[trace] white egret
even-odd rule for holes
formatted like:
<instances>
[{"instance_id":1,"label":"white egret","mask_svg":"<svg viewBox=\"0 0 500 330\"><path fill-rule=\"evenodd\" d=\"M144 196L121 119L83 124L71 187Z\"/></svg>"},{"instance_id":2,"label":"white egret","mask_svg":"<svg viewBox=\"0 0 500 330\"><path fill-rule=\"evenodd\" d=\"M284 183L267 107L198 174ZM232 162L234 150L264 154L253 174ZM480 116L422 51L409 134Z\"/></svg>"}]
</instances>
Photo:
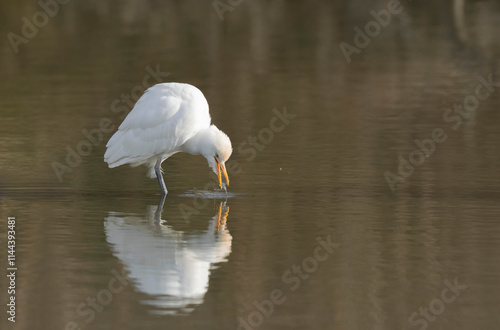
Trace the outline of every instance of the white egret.
<instances>
[{"instance_id":1,"label":"white egret","mask_svg":"<svg viewBox=\"0 0 500 330\"><path fill-rule=\"evenodd\" d=\"M222 188L221 172L223 173L228 186L229 182L225 164L232 152L231 142L227 135L211 123L208 104L202 92L192 85L180 83L162 83L149 88L136 103L134 107L108 142L104 160L112 168L125 164L129 164L133 167L144 164L149 168L147 177L158 179L163 195L167 195L167 190L162 174L161 163L171 156L179 152L185 152L195 155L200 154L206 158L210 167L217 175L220 187Z\"/></svg>"}]
</instances>

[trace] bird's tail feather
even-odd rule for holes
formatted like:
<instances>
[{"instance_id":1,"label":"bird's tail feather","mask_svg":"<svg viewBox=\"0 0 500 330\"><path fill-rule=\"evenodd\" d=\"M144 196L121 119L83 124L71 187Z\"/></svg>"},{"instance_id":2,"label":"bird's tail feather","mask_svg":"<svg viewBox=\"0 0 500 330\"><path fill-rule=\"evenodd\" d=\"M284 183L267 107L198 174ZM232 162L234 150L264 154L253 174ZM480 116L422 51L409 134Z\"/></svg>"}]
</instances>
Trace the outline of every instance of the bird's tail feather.
<instances>
[{"instance_id":1,"label":"bird's tail feather","mask_svg":"<svg viewBox=\"0 0 500 330\"><path fill-rule=\"evenodd\" d=\"M130 151L126 149L124 141L128 132L124 131L118 130L110 139L106 145L107 149L104 156L104 161L107 162L109 167L112 168L126 164L130 164L133 168L143 164L148 167L147 176L150 178L156 178L155 166L158 158L158 156L154 154L138 154L134 155Z\"/></svg>"},{"instance_id":2,"label":"bird's tail feather","mask_svg":"<svg viewBox=\"0 0 500 330\"><path fill-rule=\"evenodd\" d=\"M120 166L125 164L129 164L134 167L149 162L148 156L144 155L132 155L125 149L123 141L126 133L119 130L112 136L106 145L107 149L104 155L104 161L107 162L109 167L112 168Z\"/></svg>"}]
</instances>

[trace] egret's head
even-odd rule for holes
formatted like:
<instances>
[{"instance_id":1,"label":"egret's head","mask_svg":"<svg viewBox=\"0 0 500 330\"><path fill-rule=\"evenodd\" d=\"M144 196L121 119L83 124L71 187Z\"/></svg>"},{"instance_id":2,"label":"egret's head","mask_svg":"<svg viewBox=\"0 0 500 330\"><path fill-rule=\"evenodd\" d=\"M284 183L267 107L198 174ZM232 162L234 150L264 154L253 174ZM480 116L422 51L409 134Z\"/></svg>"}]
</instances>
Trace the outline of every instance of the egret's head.
<instances>
[{"instance_id":1,"label":"egret's head","mask_svg":"<svg viewBox=\"0 0 500 330\"><path fill-rule=\"evenodd\" d=\"M214 172L218 176L219 185L222 189L222 174L224 175L227 185L229 185L229 180L225 164L230 157L232 153L232 147L231 142L228 136L223 132L218 129L212 125L213 129L212 131L213 133L213 143L212 154L206 157L210 166Z\"/></svg>"}]
</instances>

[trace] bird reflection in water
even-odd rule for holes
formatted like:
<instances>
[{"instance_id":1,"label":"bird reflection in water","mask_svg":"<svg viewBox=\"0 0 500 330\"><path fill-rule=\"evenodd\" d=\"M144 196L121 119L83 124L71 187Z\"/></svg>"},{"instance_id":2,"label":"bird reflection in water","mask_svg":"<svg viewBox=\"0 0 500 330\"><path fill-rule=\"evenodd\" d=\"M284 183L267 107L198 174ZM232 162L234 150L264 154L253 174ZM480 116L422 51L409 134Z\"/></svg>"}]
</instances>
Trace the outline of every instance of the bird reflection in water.
<instances>
[{"instance_id":1,"label":"bird reflection in water","mask_svg":"<svg viewBox=\"0 0 500 330\"><path fill-rule=\"evenodd\" d=\"M232 238L226 226L229 209L225 202L221 202L218 211L211 219L207 230L193 232L176 230L161 219L161 215L165 198L162 199L158 207L149 207L146 217L111 212L105 220L105 231L107 240L113 247L113 254L121 260L129 274L129 278L137 290L151 297L140 302L150 307L151 314L190 314L198 304L202 304L208 288L210 274L215 264L226 261L231 251Z\"/></svg>"}]
</instances>

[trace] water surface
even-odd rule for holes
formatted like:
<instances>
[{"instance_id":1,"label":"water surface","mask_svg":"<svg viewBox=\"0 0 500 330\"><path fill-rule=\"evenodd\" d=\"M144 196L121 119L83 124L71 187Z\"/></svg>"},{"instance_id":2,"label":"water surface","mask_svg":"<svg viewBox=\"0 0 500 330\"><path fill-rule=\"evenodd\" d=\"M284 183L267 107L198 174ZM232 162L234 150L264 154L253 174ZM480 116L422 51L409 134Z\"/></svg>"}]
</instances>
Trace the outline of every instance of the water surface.
<instances>
[{"instance_id":1,"label":"water surface","mask_svg":"<svg viewBox=\"0 0 500 330\"><path fill-rule=\"evenodd\" d=\"M0 170L0 208L3 221L10 215L17 217L17 321L14 325L2 318L2 329L63 329L74 324L83 329L233 329L247 327L269 329L423 329L499 329L500 258L500 184L499 89L481 88L483 99L466 117L451 111L479 88L482 78L499 81L498 5L492 1L441 1L431 4L401 2L403 10L348 63L339 46L342 41L354 45L354 27L364 27L372 18L368 12L387 8L387 2L348 1L288 2L245 1L220 18L210 2L146 1L74 1L64 6L16 55L6 37L0 39ZM231 138L234 147L228 192L217 188L216 178L202 157L177 154L163 164L169 193L162 208L157 181L146 178L146 168L121 167L110 170L103 161L106 141L142 90L143 80L147 85L162 81L183 81L199 86L209 101L213 122ZM434 143L433 152L391 189L384 174L400 175L400 162L420 147L414 140L427 141L438 128L447 140ZM30 18L39 8L31 1L1 2L1 34L20 33L22 16ZM7 304L7 279L0 276L0 301ZM1 246L6 246L6 222L0 228Z\"/></svg>"}]
</instances>

